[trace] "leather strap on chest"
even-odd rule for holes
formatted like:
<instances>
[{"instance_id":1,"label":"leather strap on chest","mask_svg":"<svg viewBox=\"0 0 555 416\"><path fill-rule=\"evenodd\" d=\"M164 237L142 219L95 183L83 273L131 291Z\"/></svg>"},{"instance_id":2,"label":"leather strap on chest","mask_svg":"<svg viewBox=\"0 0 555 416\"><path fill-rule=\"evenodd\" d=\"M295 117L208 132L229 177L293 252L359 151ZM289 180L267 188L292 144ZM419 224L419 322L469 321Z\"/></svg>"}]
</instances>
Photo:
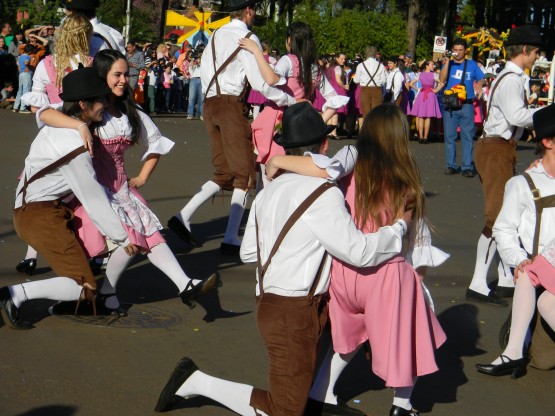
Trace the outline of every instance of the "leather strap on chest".
<instances>
[{"instance_id":1,"label":"leather strap on chest","mask_svg":"<svg viewBox=\"0 0 555 416\"><path fill-rule=\"evenodd\" d=\"M529 187L531 191L536 209L536 219L534 235L533 242L533 247L532 258L536 257L538 253L539 242L541 223L541 219L544 208L555 208L555 194L544 197L541 196L540 191L536 186L529 174L525 172L522 175L526 180Z\"/></svg>"},{"instance_id":2,"label":"leather strap on chest","mask_svg":"<svg viewBox=\"0 0 555 416\"><path fill-rule=\"evenodd\" d=\"M289 231L296 222L302 215L313 203L321 195L327 190L336 186L334 183L329 182L325 182L313 191L297 208L291 215L285 223L275 242L265 263L262 264L260 253L259 229L256 214L255 215L256 237L257 243L257 259L259 275L259 290L261 296L263 293L263 279L266 272L271 263L272 259L278 250L282 242ZM317 286L320 279L327 255L327 253L325 253L319 266L317 274L309 293L310 298L314 295Z\"/></svg>"},{"instance_id":3,"label":"leather strap on chest","mask_svg":"<svg viewBox=\"0 0 555 416\"><path fill-rule=\"evenodd\" d=\"M484 120L485 123L488 119L491 107L493 100L493 95L497 87L501 81L504 77L510 74L519 75L513 72L506 72L498 78L496 82L493 86L490 94L488 98L488 101L486 113ZM511 137L514 137L517 128L516 126L511 129ZM525 107L527 107L526 93L524 91L523 100Z\"/></svg>"},{"instance_id":4,"label":"leather strap on chest","mask_svg":"<svg viewBox=\"0 0 555 416\"><path fill-rule=\"evenodd\" d=\"M213 32L211 40L212 52L212 58L214 71L214 75L210 81L206 90L205 98L213 84L215 83L216 87L216 96L219 98L221 95L221 91L219 83L217 79L219 75L236 57L241 50L238 46L233 52L224 62L218 69L216 66L216 60L215 37L217 30ZM253 31L249 31L244 37L248 39L253 35ZM243 92L246 90L244 88Z\"/></svg>"},{"instance_id":5,"label":"leather strap on chest","mask_svg":"<svg viewBox=\"0 0 555 416\"><path fill-rule=\"evenodd\" d=\"M37 172L28 179L25 173L24 185L18 193L18 195L22 193L22 208L24 209L26 205L26 193L28 185L37 180L43 177L47 174L53 171L63 165L67 163L82 153L87 151L84 146L80 146L59 159L53 162Z\"/></svg>"},{"instance_id":6,"label":"leather strap on chest","mask_svg":"<svg viewBox=\"0 0 555 416\"><path fill-rule=\"evenodd\" d=\"M93 37L95 37L99 38L104 42L106 43L109 49L113 50L115 49L105 36L102 35L102 34L95 32L93 35Z\"/></svg>"},{"instance_id":7,"label":"leather strap on chest","mask_svg":"<svg viewBox=\"0 0 555 416\"><path fill-rule=\"evenodd\" d=\"M366 85L366 86L370 86L371 81L377 88L377 84L374 78L377 74L380 68L380 64L378 63L376 70L374 73L374 75L371 75L366 66L364 62L362 62L362 64L370 79Z\"/></svg>"}]
</instances>

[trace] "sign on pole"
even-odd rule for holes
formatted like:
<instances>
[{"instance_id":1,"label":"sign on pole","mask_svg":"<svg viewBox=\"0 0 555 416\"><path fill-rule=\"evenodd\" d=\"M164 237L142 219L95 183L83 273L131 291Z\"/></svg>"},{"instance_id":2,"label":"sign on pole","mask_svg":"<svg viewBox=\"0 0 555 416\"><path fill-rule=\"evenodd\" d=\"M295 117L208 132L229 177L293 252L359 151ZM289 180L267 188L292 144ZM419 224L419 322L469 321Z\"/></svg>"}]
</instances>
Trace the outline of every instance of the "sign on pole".
<instances>
[{"instance_id":1,"label":"sign on pole","mask_svg":"<svg viewBox=\"0 0 555 416\"><path fill-rule=\"evenodd\" d=\"M433 52L435 52L442 53L446 51L447 39L447 37L441 36L435 36Z\"/></svg>"}]
</instances>

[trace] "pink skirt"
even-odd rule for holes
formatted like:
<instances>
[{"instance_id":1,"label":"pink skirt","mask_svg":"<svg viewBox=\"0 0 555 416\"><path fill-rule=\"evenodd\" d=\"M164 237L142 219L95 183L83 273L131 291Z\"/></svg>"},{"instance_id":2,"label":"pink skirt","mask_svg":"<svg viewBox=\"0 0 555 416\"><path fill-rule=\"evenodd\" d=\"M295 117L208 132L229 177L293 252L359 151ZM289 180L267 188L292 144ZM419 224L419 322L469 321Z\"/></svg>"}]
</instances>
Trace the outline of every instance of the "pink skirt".
<instances>
[{"instance_id":1,"label":"pink skirt","mask_svg":"<svg viewBox=\"0 0 555 416\"><path fill-rule=\"evenodd\" d=\"M538 255L531 264L525 266L525 269L529 276L532 284L536 287L541 285L543 287L552 294L555 295L555 267L545 259L542 255Z\"/></svg>"},{"instance_id":2,"label":"pink skirt","mask_svg":"<svg viewBox=\"0 0 555 416\"><path fill-rule=\"evenodd\" d=\"M434 354L435 350L446 341L446 336L433 312L426 301L419 278L413 268L402 257L398 256L377 267L359 269L334 260L332 266L329 312L331 321L334 351L345 354L351 352L368 339L372 353L372 371L385 381L386 386L393 387L413 386L413 377L434 373L438 370Z\"/></svg>"},{"instance_id":3,"label":"pink skirt","mask_svg":"<svg viewBox=\"0 0 555 416\"><path fill-rule=\"evenodd\" d=\"M273 141L276 125L281 122L281 116L283 113L283 109L267 105L253 122L251 125L253 144L257 152L257 162L264 164L272 157L276 155L284 155L285 153L284 149Z\"/></svg>"}]
</instances>

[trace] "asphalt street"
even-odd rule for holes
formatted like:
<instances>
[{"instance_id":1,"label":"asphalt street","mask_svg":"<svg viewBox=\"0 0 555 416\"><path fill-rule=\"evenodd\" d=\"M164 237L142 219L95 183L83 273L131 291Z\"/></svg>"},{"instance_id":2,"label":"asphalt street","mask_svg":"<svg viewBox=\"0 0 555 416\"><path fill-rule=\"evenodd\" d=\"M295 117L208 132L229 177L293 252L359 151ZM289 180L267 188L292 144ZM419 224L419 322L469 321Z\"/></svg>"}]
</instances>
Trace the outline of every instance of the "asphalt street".
<instances>
[{"instance_id":1,"label":"asphalt street","mask_svg":"<svg viewBox=\"0 0 555 416\"><path fill-rule=\"evenodd\" d=\"M231 193L225 193L204 205L192 219L192 232L202 241L202 246L191 250L166 228L163 233L188 276L203 278L215 271L219 273L222 286L199 300L197 308L191 309L182 304L171 281L142 256L137 258L121 279L117 294L129 308L129 317L119 319L48 315L47 309L53 302L44 300L28 302L21 310L25 318L35 321L35 329L16 332L0 321L0 416L82 416L151 415L158 396L177 360L183 356L190 356L203 371L216 376L262 387L267 387L267 362L264 348L255 323L254 264L243 265L238 259L221 256L219 250L226 224ZM516 416L551 416L555 414L555 373L529 368L527 375L515 381L508 377L494 378L477 373L473 365L490 361L501 352L497 334L510 309L466 302L464 296L473 272L476 243L483 225L482 198L479 179L444 175L444 145L439 142L423 145L411 142L428 197L427 213L435 229L434 244L452 256L445 264L429 271L426 280L435 302L437 314L449 340L436 354L440 371L419 380L413 395L413 405L423 413L441 416L493 415ZM163 224L182 207L211 175L209 143L202 121L172 116L157 116L155 120L163 133L177 143L171 153L163 158L150 180L141 191ZM15 266L23 258L26 246L14 232L11 219L16 183L31 142L37 133L34 117L2 110L0 114L0 139L4 149L0 153L0 286L47 278L55 276L39 255L37 271L31 277L16 272ZM361 353L341 377L336 387L337 394L351 405L373 416L388 415L393 393L373 373ZM230 411L209 400L197 398L177 403L169 414L198 416L231 415ZM534 145L523 143L518 148L518 172L522 172L534 158ZM127 152L127 168L130 176L138 174L142 149L135 147ZM331 142L331 152L354 139ZM492 267L489 280L495 285L495 272Z\"/></svg>"}]
</instances>

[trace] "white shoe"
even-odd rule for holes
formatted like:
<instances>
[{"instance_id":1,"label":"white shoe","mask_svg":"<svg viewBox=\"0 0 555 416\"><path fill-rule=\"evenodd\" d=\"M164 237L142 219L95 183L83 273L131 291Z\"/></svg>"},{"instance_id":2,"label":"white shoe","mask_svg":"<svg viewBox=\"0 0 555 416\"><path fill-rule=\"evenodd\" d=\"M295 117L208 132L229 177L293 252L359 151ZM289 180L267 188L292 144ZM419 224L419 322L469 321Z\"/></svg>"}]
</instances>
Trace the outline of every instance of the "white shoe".
<instances>
[{"instance_id":1,"label":"white shoe","mask_svg":"<svg viewBox=\"0 0 555 416\"><path fill-rule=\"evenodd\" d=\"M203 121L204 120L202 115L201 117L200 115L200 121Z\"/></svg>"},{"instance_id":2,"label":"white shoe","mask_svg":"<svg viewBox=\"0 0 555 416\"><path fill-rule=\"evenodd\" d=\"M186 119L188 120L192 120L193 118L193 116L189 115L188 115Z\"/></svg>"}]
</instances>

